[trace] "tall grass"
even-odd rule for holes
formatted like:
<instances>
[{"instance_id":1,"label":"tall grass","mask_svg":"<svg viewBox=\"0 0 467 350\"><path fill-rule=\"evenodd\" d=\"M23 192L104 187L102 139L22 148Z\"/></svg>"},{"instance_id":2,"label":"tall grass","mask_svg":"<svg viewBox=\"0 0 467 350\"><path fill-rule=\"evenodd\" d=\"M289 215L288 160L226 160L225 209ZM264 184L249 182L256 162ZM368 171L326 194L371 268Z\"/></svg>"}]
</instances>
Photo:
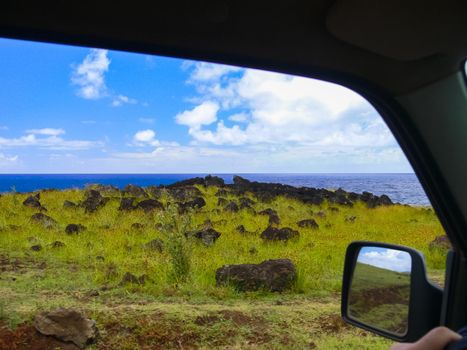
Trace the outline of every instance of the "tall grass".
<instances>
[{"instance_id":1,"label":"tall grass","mask_svg":"<svg viewBox=\"0 0 467 350\"><path fill-rule=\"evenodd\" d=\"M55 228L47 229L30 221L30 216L38 211L21 205L27 195L16 193L6 194L0 197L0 255L46 263L49 269L61 267L65 274L62 279L47 275L41 283L57 283L63 286L83 287L108 285L116 288L125 272L148 275L151 279L143 286L127 286L122 288L139 291L157 297L177 295L208 298L228 297L237 298L238 294L227 287L215 288L215 271L224 264L257 263L269 259L290 258L298 269L298 284L292 292L310 295L330 295L340 290L345 250L350 241L359 240L379 241L407 245L420 250L425 254L429 270L442 270L444 266L445 251L429 250L429 243L438 235L444 234L442 228L435 214L428 208L409 207L400 205L367 209L362 202L351 207L340 206L337 212L329 210L327 202L320 206L306 204L280 196L270 203L257 202L253 207L256 212L269 208L276 209L281 220L280 226L293 228L300 232L300 237L297 241L268 243L261 241L260 234L268 225L268 218L246 210L233 213L218 210L214 187L199 187L205 197L207 206L180 217L173 207L162 213L146 213L140 210L124 212L118 210L119 198L113 198L102 208L91 214L86 214L82 208L63 209L64 199L77 202L83 199L85 192L78 190L41 192L41 203L49 210L45 213L59 222ZM184 234L186 230L201 227L208 218L221 236L212 246L206 246L194 239L187 240ZM145 249L145 243L157 238L163 239L165 247L162 253ZM76 235L66 235L64 229L68 223L84 224L88 229ZM314 217L320 226L318 230L298 228L297 221ZM61 248L53 248L50 244L57 240L66 244ZM30 249L33 244L40 244L44 248L36 253ZM235 229L242 224L250 234L241 234ZM346 221L347 216L357 216L355 222L351 223ZM133 223L141 223L142 229L132 228ZM319 211L325 212L325 218L314 215ZM162 200L166 205L169 199L166 193ZM77 272L70 272L70 265L76 266ZM237 199L231 195L228 199Z\"/></svg>"}]
</instances>

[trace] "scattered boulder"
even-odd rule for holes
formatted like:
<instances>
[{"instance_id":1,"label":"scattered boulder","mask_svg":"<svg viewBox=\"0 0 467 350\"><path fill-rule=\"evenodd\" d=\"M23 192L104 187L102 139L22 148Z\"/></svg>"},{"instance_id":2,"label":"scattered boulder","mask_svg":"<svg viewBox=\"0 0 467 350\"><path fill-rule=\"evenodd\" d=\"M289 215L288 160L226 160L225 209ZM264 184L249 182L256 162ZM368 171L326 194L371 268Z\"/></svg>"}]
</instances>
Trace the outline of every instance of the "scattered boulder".
<instances>
[{"instance_id":1,"label":"scattered boulder","mask_svg":"<svg viewBox=\"0 0 467 350\"><path fill-rule=\"evenodd\" d=\"M257 251L256 247L250 247L248 251L251 255L253 255L257 254L258 250Z\"/></svg>"},{"instance_id":2,"label":"scattered boulder","mask_svg":"<svg viewBox=\"0 0 467 350\"><path fill-rule=\"evenodd\" d=\"M314 229L318 229L319 227L318 223L313 219L304 219L306 220L302 220L298 222L297 221L297 225L301 228L307 228Z\"/></svg>"},{"instance_id":3,"label":"scattered boulder","mask_svg":"<svg viewBox=\"0 0 467 350\"><path fill-rule=\"evenodd\" d=\"M164 243L160 238L156 238L146 243L144 246L145 249L153 251L162 252L164 248Z\"/></svg>"},{"instance_id":4,"label":"scattered boulder","mask_svg":"<svg viewBox=\"0 0 467 350\"><path fill-rule=\"evenodd\" d=\"M34 324L35 329L40 333L45 335L52 336L60 340L67 342L71 342L81 349L95 341L98 336L98 332L95 321L86 318L80 313L74 310L61 308L50 312L42 312L35 317Z\"/></svg>"},{"instance_id":5,"label":"scattered boulder","mask_svg":"<svg viewBox=\"0 0 467 350\"><path fill-rule=\"evenodd\" d=\"M356 221L357 217L353 215L350 215L345 217L345 222L352 223L354 223Z\"/></svg>"},{"instance_id":6,"label":"scattered boulder","mask_svg":"<svg viewBox=\"0 0 467 350\"><path fill-rule=\"evenodd\" d=\"M352 206L354 202L360 200L367 202L371 199L369 206L389 205L393 204L387 195L383 195L379 197L367 192L361 195L351 192L347 192L342 189L334 191L323 189L304 187L297 187L276 183L262 183L254 181L250 181L239 176L233 176L233 184L223 186L238 195L250 193L263 202L271 202L275 197L281 196L300 201L306 204L322 205L326 200L330 203L334 203L339 205Z\"/></svg>"},{"instance_id":7,"label":"scattered boulder","mask_svg":"<svg viewBox=\"0 0 467 350\"><path fill-rule=\"evenodd\" d=\"M31 246L31 248L29 248L33 251L37 251L35 252L40 251L42 250L42 246L39 244Z\"/></svg>"},{"instance_id":8,"label":"scattered boulder","mask_svg":"<svg viewBox=\"0 0 467 350\"><path fill-rule=\"evenodd\" d=\"M214 186L221 187L225 184L223 179L217 176L213 176L209 175L204 178L205 184L206 187L210 186Z\"/></svg>"},{"instance_id":9,"label":"scattered boulder","mask_svg":"<svg viewBox=\"0 0 467 350\"><path fill-rule=\"evenodd\" d=\"M329 207L329 209L328 207L329 211L334 212L339 212L339 208L335 207Z\"/></svg>"},{"instance_id":10,"label":"scattered boulder","mask_svg":"<svg viewBox=\"0 0 467 350\"><path fill-rule=\"evenodd\" d=\"M256 202L251 199L246 197L243 197L239 199L240 209L252 207L255 203Z\"/></svg>"},{"instance_id":11,"label":"scattered boulder","mask_svg":"<svg viewBox=\"0 0 467 350\"><path fill-rule=\"evenodd\" d=\"M240 225L236 227L237 232L241 233L239 234L243 234L247 233L247 231L244 226L245 225Z\"/></svg>"},{"instance_id":12,"label":"scattered boulder","mask_svg":"<svg viewBox=\"0 0 467 350\"><path fill-rule=\"evenodd\" d=\"M216 186L220 187L224 186L224 181L222 178L215 176L208 175L205 178L199 177L192 178L180 181L179 181L168 186L166 187L171 188L183 187L199 185L207 187L208 186Z\"/></svg>"},{"instance_id":13,"label":"scattered boulder","mask_svg":"<svg viewBox=\"0 0 467 350\"><path fill-rule=\"evenodd\" d=\"M122 197L120 201L119 210L127 211L135 209L134 208L134 202L136 198L134 197Z\"/></svg>"},{"instance_id":14,"label":"scattered boulder","mask_svg":"<svg viewBox=\"0 0 467 350\"><path fill-rule=\"evenodd\" d=\"M322 218L326 218L326 213L323 211L319 211L315 213L316 216Z\"/></svg>"},{"instance_id":15,"label":"scattered boulder","mask_svg":"<svg viewBox=\"0 0 467 350\"><path fill-rule=\"evenodd\" d=\"M269 225L279 225L280 223L280 219L276 211L270 208L266 208L268 209L263 210L258 213L260 215L267 215L269 218Z\"/></svg>"},{"instance_id":16,"label":"scattered boulder","mask_svg":"<svg viewBox=\"0 0 467 350\"><path fill-rule=\"evenodd\" d=\"M128 184L128 185L124 187L123 192L128 195L135 197L148 197L148 195L145 190L141 187L136 185L130 184Z\"/></svg>"},{"instance_id":17,"label":"scattered boulder","mask_svg":"<svg viewBox=\"0 0 467 350\"><path fill-rule=\"evenodd\" d=\"M59 241L55 241L53 242L49 245L53 248L58 248L65 247L65 244L63 242Z\"/></svg>"},{"instance_id":18,"label":"scattered boulder","mask_svg":"<svg viewBox=\"0 0 467 350\"><path fill-rule=\"evenodd\" d=\"M71 201L67 200L65 200L63 204L63 208L76 208L77 206L77 204Z\"/></svg>"},{"instance_id":19,"label":"scattered boulder","mask_svg":"<svg viewBox=\"0 0 467 350\"><path fill-rule=\"evenodd\" d=\"M65 229L65 232L68 234L77 234L86 230L86 228L84 225L80 224L68 224Z\"/></svg>"},{"instance_id":20,"label":"scattered boulder","mask_svg":"<svg viewBox=\"0 0 467 350\"><path fill-rule=\"evenodd\" d=\"M103 197L99 191L91 189L92 190L87 190L85 195L85 199L81 204L81 205L85 210L86 213L92 213L96 211L98 209L106 204L108 200L108 198Z\"/></svg>"},{"instance_id":21,"label":"scattered boulder","mask_svg":"<svg viewBox=\"0 0 467 350\"><path fill-rule=\"evenodd\" d=\"M119 194L120 192L119 188L109 184L90 184L86 186L87 191L88 190L92 189L98 191L102 193L112 195L110 194L116 195L114 194Z\"/></svg>"},{"instance_id":22,"label":"scattered boulder","mask_svg":"<svg viewBox=\"0 0 467 350\"><path fill-rule=\"evenodd\" d=\"M191 200L192 200L197 197L201 197L202 196L202 192L197 188L193 186L189 186L185 187L177 187L168 189L171 196L177 201L185 202Z\"/></svg>"},{"instance_id":23,"label":"scattered boulder","mask_svg":"<svg viewBox=\"0 0 467 350\"><path fill-rule=\"evenodd\" d=\"M452 250L452 245L449 239L446 235L439 235L441 236L436 236L434 240L429 244L429 249L432 250L438 249L443 250Z\"/></svg>"},{"instance_id":24,"label":"scattered boulder","mask_svg":"<svg viewBox=\"0 0 467 350\"><path fill-rule=\"evenodd\" d=\"M40 195L38 192L37 194L33 196L33 195L28 196L23 202L23 205L31 208L35 208L46 211L46 209L41 205L40 200Z\"/></svg>"},{"instance_id":25,"label":"scattered boulder","mask_svg":"<svg viewBox=\"0 0 467 350\"><path fill-rule=\"evenodd\" d=\"M151 196L155 198L161 198L164 192L164 188L163 188L156 186L148 186L146 189L146 193L147 193Z\"/></svg>"},{"instance_id":26,"label":"scattered boulder","mask_svg":"<svg viewBox=\"0 0 467 350\"><path fill-rule=\"evenodd\" d=\"M229 192L225 189L222 188L218 190L215 194L215 196L220 197L227 197L229 194Z\"/></svg>"},{"instance_id":27,"label":"scattered boulder","mask_svg":"<svg viewBox=\"0 0 467 350\"><path fill-rule=\"evenodd\" d=\"M137 277L133 274L129 272L126 272L122 278L122 279L119 284L121 286L123 286L129 284L133 284L144 285L146 282L148 278L147 275L144 274L138 277Z\"/></svg>"},{"instance_id":28,"label":"scattered boulder","mask_svg":"<svg viewBox=\"0 0 467 350\"><path fill-rule=\"evenodd\" d=\"M230 201L224 208L224 211L231 212L231 213L235 213L239 211L239 207L238 206L234 201Z\"/></svg>"},{"instance_id":29,"label":"scattered boulder","mask_svg":"<svg viewBox=\"0 0 467 350\"><path fill-rule=\"evenodd\" d=\"M155 210L163 210L164 208L163 204L160 202L154 199L147 199L138 203L135 207L137 209L143 209L146 213Z\"/></svg>"},{"instance_id":30,"label":"scattered boulder","mask_svg":"<svg viewBox=\"0 0 467 350\"><path fill-rule=\"evenodd\" d=\"M299 232L290 228L287 227L283 228L278 228L270 226L267 229L262 232L260 237L264 240L271 241L287 241L291 239L295 239L299 237Z\"/></svg>"},{"instance_id":31,"label":"scattered boulder","mask_svg":"<svg viewBox=\"0 0 467 350\"><path fill-rule=\"evenodd\" d=\"M394 204L388 196L383 194L384 195L378 196L374 195L368 192L363 192L363 193L361 197L362 201L366 202L368 208L375 208L379 206L389 206Z\"/></svg>"},{"instance_id":32,"label":"scattered boulder","mask_svg":"<svg viewBox=\"0 0 467 350\"><path fill-rule=\"evenodd\" d=\"M256 232L251 232L245 229L244 225L240 225L236 227L236 231L240 233L241 234L252 234Z\"/></svg>"},{"instance_id":33,"label":"scattered boulder","mask_svg":"<svg viewBox=\"0 0 467 350\"><path fill-rule=\"evenodd\" d=\"M140 230L144 229L145 225L144 227L144 224L137 222L133 223L132 222L131 228L136 230Z\"/></svg>"},{"instance_id":34,"label":"scattered boulder","mask_svg":"<svg viewBox=\"0 0 467 350\"><path fill-rule=\"evenodd\" d=\"M205 200L201 197L198 197L194 199L194 200L183 203L179 203L179 209L180 213L183 213L190 209L198 209L204 207L206 204Z\"/></svg>"},{"instance_id":35,"label":"scattered boulder","mask_svg":"<svg viewBox=\"0 0 467 350\"><path fill-rule=\"evenodd\" d=\"M216 282L218 286L230 284L234 286L237 290L242 292L251 291L264 290L274 292L282 292L293 287L297 276L296 269L293 263L288 259L279 259L275 260L268 260L258 264L224 265L216 271Z\"/></svg>"},{"instance_id":36,"label":"scattered boulder","mask_svg":"<svg viewBox=\"0 0 467 350\"><path fill-rule=\"evenodd\" d=\"M218 197L217 206L223 207L226 206L229 202L228 200L222 197L220 197L219 199Z\"/></svg>"},{"instance_id":37,"label":"scattered boulder","mask_svg":"<svg viewBox=\"0 0 467 350\"><path fill-rule=\"evenodd\" d=\"M46 228L50 228L56 225L58 223L52 218L42 213L36 213L31 216L31 220L39 224L41 224Z\"/></svg>"},{"instance_id":38,"label":"scattered boulder","mask_svg":"<svg viewBox=\"0 0 467 350\"><path fill-rule=\"evenodd\" d=\"M210 246L214 244L215 242L221 235L219 232L212 228L208 228L203 230L195 232L193 236L202 241L206 246Z\"/></svg>"}]
</instances>

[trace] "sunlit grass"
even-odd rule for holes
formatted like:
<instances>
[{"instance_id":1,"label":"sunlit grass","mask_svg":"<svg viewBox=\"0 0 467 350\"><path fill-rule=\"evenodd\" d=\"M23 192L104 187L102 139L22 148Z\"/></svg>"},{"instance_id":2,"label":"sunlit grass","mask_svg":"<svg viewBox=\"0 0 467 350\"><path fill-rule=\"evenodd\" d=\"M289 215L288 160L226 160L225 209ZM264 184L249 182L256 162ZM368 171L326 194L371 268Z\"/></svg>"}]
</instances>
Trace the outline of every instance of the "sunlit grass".
<instances>
[{"instance_id":1,"label":"sunlit grass","mask_svg":"<svg viewBox=\"0 0 467 350\"><path fill-rule=\"evenodd\" d=\"M61 306L78 306L100 317L108 312L113 304L174 303L179 306L176 312L180 318L185 303L192 305L218 305L249 308L248 303L273 303L278 300L289 300L293 303L306 303L307 307L315 307L318 314L323 300L331 298L333 312L338 313L338 295L340 291L345 251L348 244L356 240L379 241L409 246L424 252L429 271L439 278L445 265L445 251L429 249L429 243L444 232L434 212L430 208L412 207L399 205L369 209L361 202L352 207L336 206L339 211L331 211L327 202L320 206L306 204L280 196L270 203L263 203L250 196L255 202L254 211L271 208L277 211L281 221L280 227L289 227L300 232L300 239L287 242L264 243L259 235L268 225L268 217L255 214L252 210L242 210L237 213L226 212L217 206L216 187L200 188L208 205L189 214L190 228L197 229L208 219L222 236L210 247L195 240L189 242L190 269L186 280L173 278L173 260L167 248L162 252L147 250L146 243L158 237L166 242L170 237L161 224L171 213L132 211L119 211L120 194L116 195L103 207L93 214L86 214L82 208L69 209L63 208L64 199L79 203L84 197L84 190L46 191L41 193L41 203L48 209L45 213L57 221L56 227L47 229L29 219L37 210L23 206L26 194L5 194L0 197L0 257L24 265L15 269L8 267L0 280L0 318L14 324L30 319L37 310ZM290 258L299 272L294 289L281 295L263 292L239 293L228 287L216 287L215 271L224 264L255 263L278 258ZM316 335L315 345L322 349L340 348L344 349L387 348L387 342L373 337L355 338L356 330L334 335ZM268 342L263 348L293 348L298 344L306 345L314 335L301 336L297 324L289 320L284 313L279 312L277 323L291 322L291 344ZM126 271L138 276L145 274L150 278L144 285L119 285ZM81 224L88 228L83 232L71 235L65 234L65 226L70 223ZM297 226L299 220L314 218L319 225L319 229L304 229ZM231 348L248 348L243 342L245 335L238 338ZM101 296L96 300L85 296L92 290L98 290ZM235 229L242 224L250 234L241 234ZM65 247L54 248L50 245L56 241L64 242ZM43 246L41 251L32 251L31 246L37 244ZM166 205L170 199L165 193L160 200ZM298 309L290 313L290 317L301 317ZM131 227L135 223L143 224L141 229ZM351 216L357 217L353 223L345 219ZM315 214L320 211L325 212L325 218ZM228 199L238 199L231 195Z\"/></svg>"}]
</instances>

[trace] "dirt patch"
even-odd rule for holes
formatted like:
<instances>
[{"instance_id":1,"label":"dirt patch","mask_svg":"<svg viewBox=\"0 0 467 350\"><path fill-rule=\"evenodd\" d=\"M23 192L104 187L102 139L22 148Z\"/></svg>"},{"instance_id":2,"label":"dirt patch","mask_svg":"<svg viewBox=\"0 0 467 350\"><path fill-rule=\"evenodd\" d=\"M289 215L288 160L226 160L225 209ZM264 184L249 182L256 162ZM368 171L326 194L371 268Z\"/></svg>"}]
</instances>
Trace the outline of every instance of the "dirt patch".
<instances>
[{"instance_id":1,"label":"dirt patch","mask_svg":"<svg viewBox=\"0 0 467 350\"><path fill-rule=\"evenodd\" d=\"M22 324L15 328L15 330L11 330L4 325L0 325L0 349L5 350L42 350L46 349L79 350L74 344L62 342L52 337L43 335L37 332L32 325Z\"/></svg>"},{"instance_id":2,"label":"dirt patch","mask_svg":"<svg viewBox=\"0 0 467 350\"><path fill-rule=\"evenodd\" d=\"M325 333L333 333L333 334L341 332L346 330L350 328L350 326L343 321L340 315L336 314L324 314L326 315L321 315L316 321L318 325L319 328Z\"/></svg>"},{"instance_id":3,"label":"dirt patch","mask_svg":"<svg viewBox=\"0 0 467 350\"><path fill-rule=\"evenodd\" d=\"M200 316L197 317L194 322L200 326L207 326L212 325L218 322L226 321L230 321L239 326L245 326L262 327L266 325L264 319L257 317L254 318L239 311L233 310L220 310L218 312Z\"/></svg>"},{"instance_id":4,"label":"dirt patch","mask_svg":"<svg viewBox=\"0 0 467 350\"><path fill-rule=\"evenodd\" d=\"M23 258L25 259L14 258L10 258L4 255L0 255L0 272L17 272L22 273L26 272L25 270L32 268L43 270L47 267L47 263L43 262L38 263L38 262L31 259Z\"/></svg>"},{"instance_id":5,"label":"dirt patch","mask_svg":"<svg viewBox=\"0 0 467 350\"><path fill-rule=\"evenodd\" d=\"M141 319L135 324L129 325L125 324L125 320L116 321L105 324L101 339L97 342L97 348L101 350L112 350L128 342L130 345L138 344L138 349L152 350L179 349L198 349L199 335L191 330L187 329L182 321L178 321L166 319L160 315L156 315L156 317L150 317Z\"/></svg>"}]
</instances>

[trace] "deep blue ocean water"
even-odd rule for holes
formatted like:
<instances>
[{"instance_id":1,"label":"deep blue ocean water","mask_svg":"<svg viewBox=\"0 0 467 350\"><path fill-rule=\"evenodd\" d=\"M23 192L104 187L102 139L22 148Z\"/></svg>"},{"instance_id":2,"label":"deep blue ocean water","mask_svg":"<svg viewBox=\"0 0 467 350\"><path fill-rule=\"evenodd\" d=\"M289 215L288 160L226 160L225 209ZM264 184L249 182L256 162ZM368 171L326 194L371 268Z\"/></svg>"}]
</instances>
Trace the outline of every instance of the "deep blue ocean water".
<instances>
[{"instance_id":1,"label":"deep blue ocean water","mask_svg":"<svg viewBox=\"0 0 467 350\"><path fill-rule=\"evenodd\" d=\"M430 204L415 174L238 174L252 181L282 183L287 185L332 189L342 188L347 191L361 192L366 191L379 195L386 194L394 201L406 204L426 206ZM141 186L168 184L197 176L203 176L207 174L32 174L0 174L0 192L8 192L14 190L20 192L29 192L42 189L55 188L55 189L82 188L91 183L109 184L122 188L130 183ZM233 174L217 174L228 183L232 182Z\"/></svg>"}]
</instances>

